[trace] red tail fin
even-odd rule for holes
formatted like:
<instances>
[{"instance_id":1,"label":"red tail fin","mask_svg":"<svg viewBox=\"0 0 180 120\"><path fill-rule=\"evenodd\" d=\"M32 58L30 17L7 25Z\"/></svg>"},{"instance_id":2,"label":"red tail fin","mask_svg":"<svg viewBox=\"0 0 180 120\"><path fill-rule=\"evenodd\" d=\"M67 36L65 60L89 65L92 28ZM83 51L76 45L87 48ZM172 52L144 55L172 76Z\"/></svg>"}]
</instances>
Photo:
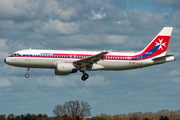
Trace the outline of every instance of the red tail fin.
<instances>
[{"instance_id":1,"label":"red tail fin","mask_svg":"<svg viewBox=\"0 0 180 120\"><path fill-rule=\"evenodd\" d=\"M144 50L140 52L140 54L142 57L142 59L153 58L160 57L166 55L166 53L169 42L172 31L173 28L171 27L164 27L159 33L150 43Z\"/></svg>"}]
</instances>

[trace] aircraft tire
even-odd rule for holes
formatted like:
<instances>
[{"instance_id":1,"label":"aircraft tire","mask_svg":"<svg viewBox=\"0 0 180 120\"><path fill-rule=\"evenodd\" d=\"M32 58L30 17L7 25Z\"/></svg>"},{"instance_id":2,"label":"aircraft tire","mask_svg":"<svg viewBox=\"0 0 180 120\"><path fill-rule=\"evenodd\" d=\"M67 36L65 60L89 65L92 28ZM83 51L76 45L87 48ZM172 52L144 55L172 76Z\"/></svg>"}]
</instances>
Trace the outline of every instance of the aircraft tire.
<instances>
[{"instance_id":1,"label":"aircraft tire","mask_svg":"<svg viewBox=\"0 0 180 120\"><path fill-rule=\"evenodd\" d=\"M29 74L25 74L25 77L28 78L29 76Z\"/></svg>"},{"instance_id":2,"label":"aircraft tire","mask_svg":"<svg viewBox=\"0 0 180 120\"><path fill-rule=\"evenodd\" d=\"M84 81L89 78L89 75L86 73L80 78Z\"/></svg>"}]
</instances>

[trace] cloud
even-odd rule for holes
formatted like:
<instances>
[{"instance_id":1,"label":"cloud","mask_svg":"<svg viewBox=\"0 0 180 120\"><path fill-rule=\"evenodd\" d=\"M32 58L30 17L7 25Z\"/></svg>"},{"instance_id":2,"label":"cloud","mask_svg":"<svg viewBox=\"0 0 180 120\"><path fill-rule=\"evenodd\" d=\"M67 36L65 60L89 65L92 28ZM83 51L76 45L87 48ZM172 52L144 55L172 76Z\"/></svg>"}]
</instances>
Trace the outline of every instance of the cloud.
<instances>
[{"instance_id":1,"label":"cloud","mask_svg":"<svg viewBox=\"0 0 180 120\"><path fill-rule=\"evenodd\" d=\"M19 9L14 6L16 6L20 5L22 2L23 1L16 2L13 0L3 0L2 2L1 0L0 10L1 12L0 13L1 19L2 17L5 18L10 18L10 16L17 16L21 15L23 11L22 11Z\"/></svg>"},{"instance_id":2,"label":"cloud","mask_svg":"<svg viewBox=\"0 0 180 120\"><path fill-rule=\"evenodd\" d=\"M5 58L9 55L8 50L7 40L4 39L0 39L0 59L4 59Z\"/></svg>"},{"instance_id":3,"label":"cloud","mask_svg":"<svg viewBox=\"0 0 180 120\"><path fill-rule=\"evenodd\" d=\"M26 19L26 20L30 18L30 19L36 17L35 12L39 6L37 5L41 3L42 5L42 2L38 2L34 0L29 0L25 1L21 0L18 1L14 0L3 0L1 1L0 10L0 18L3 19L11 19L20 20L19 16L20 17L22 18L20 19Z\"/></svg>"},{"instance_id":4,"label":"cloud","mask_svg":"<svg viewBox=\"0 0 180 120\"><path fill-rule=\"evenodd\" d=\"M172 78L173 82L179 85L180 83L180 77L176 77Z\"/></svg>"},{"instance_id":5,"label":"cloud","mask_svg":"<svg viewBox=\"0 0 180 120\"><path fill-rule=\"evenodd\" d=\"M92 15L93 15L92 18L89 18L93 20L102 19L106 17L106 13L103 14L99 13L95 13L95 11L91 11Z\"/></svg>"},{"instance_id":6,"label":"cloud","mask_svg":"<svg viewBox=\"0 0 180 120\"><path fill-rule=\"evenodd\" d=\"M7 42L8 41L4 39L0 39L0 60L4 60L8 55L9 57L8 47Z\"/></svg>"},{"instance_id":7,"label":"cloud","mask_svg":"<svg viewBox=\"0 0 180 120\"><path fill-rule=\"evenodd\" d=\"M46 15L51 18L57 18L63 21L69 21L73 18L76 17L77 13L75 7L71 6L73 7L67 6L66 8L65 5L66 7L65 2L58 2L55 0L50 0L52 1L48 1L45 6L43 10L43 13L46 17Z\"/></svg>"},{"instance_id":8,"label":"cloud","mask_svg":"<svg viewBox=\"0 0 180 120\"><path fill-rule=\"evenodd\" d=\"M126 36L116 35L110 35L108 36L107 37L107 41L106 41L109 45L109 43L112 44L120 44L118 45L122 44L129 39L130 39L130 38Z\"/></svg>"},{"instance_id":9,"label":"cloud","mask_svg":"<svg viewBox=\"0 0 180 120\"><path fill-rule=\"evenodd\" d=\"M4 87L2 88L6 87L10 87L11 85L11 84L8 79L1 78L0 81L0 87Z\"/></svg>"},{"instance_id":10,"label":"cloud","mask_svg":"<svg viewBox=\"0 0 180 120\"><path fill-rule=\"evenodd\" d=\"M170 0L172 1L164 0L160 0L156 1L158 0L153 0L153 2L157 5L158 9L160 7L166 9L168 8L176 10L176 9L180 9L179 7L180 1L176 0Z\"/></svg>"},{"instance_id":11,"label":"cloud","mask_svg":"<svg viewBox=\"0 0 180 120\"><path fill-rule=\"evenodd\" d=\"M7 50L8 48L7 44L7 40L1 39L0 40L0 50L2 51L3 50Z\"/></svg>"},{"instance_id":12,"label":"cloud","mask_svg":"<svg viewBox=\"0 0 180 120\"><path fill-rule=\"evenodd\" d=\"M46 33L44 34L55 35L67 35L74 34L78 32L78 24L74 23L64 23L58 20L53 20L55 21L49 20L49 22L44 24L43 31Z\"/></svg>"},{"instance_id":13,"label":"cloud","mask_svg":"<svg viewBox=\"0 0 180 120\"><path fill-rule=\"evenodd\" d=\"M18 30L20 32L21 30L21 32L29 29L32 25L32 23L28 22L20 23L22 24L18 23L17 23L11 20L6 20L8 21L4 21L0 22L0 26L4 29L2 30L9 31L15 32L16 30L16 34Z\"/></svg>"},{"instance_id":14,"label":"cloud","mask_svg":"<svg viewBox=\"0 0 180 120\"><path fill-rule=\"evenodd\" d=\"M82 89L78 92L81 94L89 94L90 92L86 89Z\"/></svg>"},{"instance_id":15,"label":"cloud","mask_svg":"<svg viewBox=\"0 0 180 120\"><path fill-rule=\"evenodd\" d=\"M9 56L9 53L7 52L0 52L0 58L1 60L7 58L5 57Z\"/></svg>"},{"instance_id":16,"label":"cloud","mask_svg":"<svg viewBox=\"0 0 180 120\"><path fill-rule=\"evenodd\" d=\"M110 82L109 81L105 81L105 78L103 76L95 75L97 76L91 77L85 82L85 86L90 86L88 87L92 86L90 87L97 86L103 86L110 85Z\"/></svg>"},{"instance_id":17,"label":"cloud","mask_svg":"<svg viewBox=\"0 0 180 120\"><path fill-rule=\"evenodd\" d=\"M169 72L169 75L172 76L179 76L180 75L180 71L178 70L173 70Z\"/></svg>"},{"instance_id":18,"label":"cloud","mask_svg":"<svg viewBox=\"0 0 180 120\"><path fill-rule=\"evenodd\" d=\"M73 87L77 87L77 86L76 82L70 79L61 78L64 76L58 77L60 76L56 76L54 77L38 77L37 80L39 84L40 85L41 85L49 87L65 87L69 86Z\"/></svg>"}]
</instances>

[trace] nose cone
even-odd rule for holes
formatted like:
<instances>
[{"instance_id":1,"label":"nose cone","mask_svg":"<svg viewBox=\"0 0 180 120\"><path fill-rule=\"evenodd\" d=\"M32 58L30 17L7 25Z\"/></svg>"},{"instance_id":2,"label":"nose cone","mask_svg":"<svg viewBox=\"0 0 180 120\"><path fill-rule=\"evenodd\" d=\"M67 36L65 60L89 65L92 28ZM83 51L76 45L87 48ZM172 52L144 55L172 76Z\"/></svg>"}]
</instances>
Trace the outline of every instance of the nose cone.
<instances>
[{"instance_id":1,"label":"nose cone","mask_svg":"<svg viewBox=\"0 0 180 120\"><path fill-rule=\"evenodd\" d=\"M6 59L4 59L5 64L6 63Z\"/></svg>"}]
</instances>

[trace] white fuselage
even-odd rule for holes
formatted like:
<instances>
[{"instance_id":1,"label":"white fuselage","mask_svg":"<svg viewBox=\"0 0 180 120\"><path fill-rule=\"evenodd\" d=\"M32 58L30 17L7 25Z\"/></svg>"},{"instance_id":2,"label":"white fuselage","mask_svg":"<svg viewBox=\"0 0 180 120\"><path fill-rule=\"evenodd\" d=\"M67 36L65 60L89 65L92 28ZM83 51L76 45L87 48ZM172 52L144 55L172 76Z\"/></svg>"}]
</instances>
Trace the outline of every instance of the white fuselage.
<instances>
[{"instance_id":1,"label":"white fuselage","mask_svg":"<svg viewBox=\"0 0 180 120\"><path fill-rule=\"evenodd\" d=\"M9 56L9 57L5 59L7 64L14 66L20 67L33 68L45 68L56 69L56 64L59 62L72 62L77 61L77 60L86 58L99 53L100 52L92 51L71 51L51 50L33 50L29 49L31 50L23 50L15 52L13 56ZM98 61L95 65L94 63L93 66L90 70L89 68L88 71L99 70L126 70L131 69L140 68L153 65L159 64L167 62L172 61L175 59L173 56L158 60L148 59L141 59L141 57L137 55L139 54L137 53L127 53L113 52L110 54L106 54L104 60L103 60ZM134 58L137 57L137 59Z\"/></svg>"}]
</instances>

